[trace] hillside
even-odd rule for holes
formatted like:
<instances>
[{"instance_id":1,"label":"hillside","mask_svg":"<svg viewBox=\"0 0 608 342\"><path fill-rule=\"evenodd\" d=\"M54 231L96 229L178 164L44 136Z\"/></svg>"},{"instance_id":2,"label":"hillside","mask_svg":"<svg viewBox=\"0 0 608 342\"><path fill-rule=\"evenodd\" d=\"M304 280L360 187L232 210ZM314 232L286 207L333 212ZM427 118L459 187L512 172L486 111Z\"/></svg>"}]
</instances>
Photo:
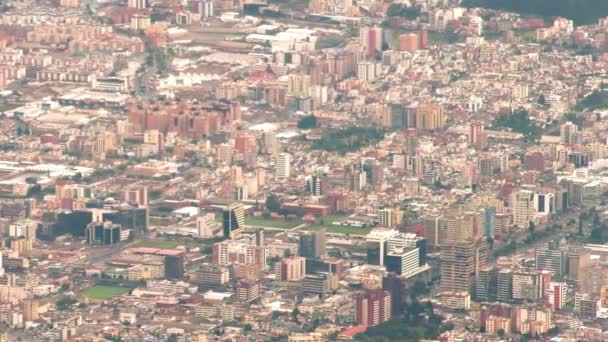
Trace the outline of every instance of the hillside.
<instances>
[{"instance_id":1,"label":"hillside","mask_svg":"<svg viewBox=\"0 0 608 342\"><path fill-rule=\"evenodd\" d=\"M479 7L495 9L501 9L518 13L550 17L562 16L574 20L576 24L587 24L596 22L598 18L608 16L608 0L465 0L463 4L467 7Z\"/></svg>"}]
</instances>

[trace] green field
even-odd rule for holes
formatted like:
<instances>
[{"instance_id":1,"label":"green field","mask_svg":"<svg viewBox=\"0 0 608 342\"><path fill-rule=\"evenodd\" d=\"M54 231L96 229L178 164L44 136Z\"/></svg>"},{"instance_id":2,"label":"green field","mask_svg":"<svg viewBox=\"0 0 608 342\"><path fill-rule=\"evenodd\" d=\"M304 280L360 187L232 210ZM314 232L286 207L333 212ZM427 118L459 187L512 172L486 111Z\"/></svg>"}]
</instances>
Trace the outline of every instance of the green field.
<instances>
[{"instance_id":1,"label":"green field","mask_svg":"<svg viewBox=\"0 0 608 342\"><path fill-rule=\"evenodd\" d=\"M87 289L81 293L85 297L93 299L99 299L103 300L107 299L127 293L130 289L126 287L101 285L97 285L88 289Z\"/></svg>"},{"instance_id":2,"label":"green field","mask_svg":"<svg viewBox=\"0 0 608 342\"><path fill-rule=\"evenodd\" d=\"M176 248L179 244L175 242L170 241L152 240L147 240L139 242L132 246L135 247L145 247L152 248L167 249L171 249Z\"/></svg>"},{"instance_id":3,"label":"green field","mask_svg":"<svg viewBox=\"0 0 608 342\"><path fill-rule=\"evenodd\" d=\"M245 218L245 225L260 227L268 227L273 228L288 229L293 228L301 224L297 221L282 221L258 218Z\"/></svg>"}]
</instances>

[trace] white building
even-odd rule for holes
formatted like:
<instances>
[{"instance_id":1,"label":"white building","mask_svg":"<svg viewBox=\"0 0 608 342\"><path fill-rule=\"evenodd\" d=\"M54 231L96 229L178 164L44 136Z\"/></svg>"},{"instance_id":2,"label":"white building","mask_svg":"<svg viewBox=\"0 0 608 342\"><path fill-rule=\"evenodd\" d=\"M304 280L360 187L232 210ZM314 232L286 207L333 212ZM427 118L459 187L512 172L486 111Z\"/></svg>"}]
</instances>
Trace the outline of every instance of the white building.
<instances>
[{"instance_id":1,"label":"white building","mask_svg":"<svg viewBox=\"0 0 608 342\"><path fill-rule=\"evenodd\" d=\"M277 177L282 178L289 178L291 174L291 167L292 157L290 154L286 153L282 153L277 156L275 163L275 173Z\"/></svg>"},{"instance_id":2,"label":"white building","mask_svg":"<svg viewBox=\"0 0 608 342\"><path fill-rule=\"evenodd\" d=\"M220 228L218 223L215 219L215 215L212 213L208 213L197 217L196 222L198 236L202 238L209 238L213 237L216 231Z\"/></svg>"}]
</instances>

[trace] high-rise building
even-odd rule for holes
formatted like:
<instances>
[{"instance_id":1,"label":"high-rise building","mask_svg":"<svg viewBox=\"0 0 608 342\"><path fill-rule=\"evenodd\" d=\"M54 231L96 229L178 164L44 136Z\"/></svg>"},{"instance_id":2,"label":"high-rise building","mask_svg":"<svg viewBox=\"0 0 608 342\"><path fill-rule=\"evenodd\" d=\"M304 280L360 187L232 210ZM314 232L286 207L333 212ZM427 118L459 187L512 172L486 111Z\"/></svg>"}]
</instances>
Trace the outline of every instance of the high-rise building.
<instances>
[{"instance_id":1,"label":"high-rise building","mask_svg":"<svg viewBox=\"0 0 608 342\"><path fill-rule=\"evenodd\" d=\"M291 174L291 165L292 157L290 154L286 153L280 153L277 157L275 161L275 173L276 177L281 178L289 178Z\"/></svg>"},{"instance_id":2,"label":"high-rise building","mask_svg":"<svg viewBox=\"0 0 608 342\"><path fill-rule=\"evenodd\" d=\"M194 274L195 281L199 284L210 287L219 287L228 284L230 280L228 267L224 266L212 264L203 264Z\"/></svg>"},{"instance_id":3,"label":"high-rise building","mask_svg":"<svg viewBox=\"0 0 608 342\"><path fill-rule=\"evenodd\" d=\"M416 129L423 130L435 130L443 127L445 123L445 116L443 107L441 105L431 104L426 104L415 108L415 113L416 117L415 121L416 125Z\"/></svg>"},{"instance_id":4,"label":"high-rise building","mask_svg":"<svg viewBox=\"0 0 608 342\"><path fill-rule=\"evenodd\" d=\"M477 149L484 149L487 145L487 140L486 133L484 129L483 123L479 122L480 121L475 121L470 124L470 128L469 141L470 145L471 145Z\"/></svg>"},{"instance_id":5,"label":"high-rise building","mask_svg":"<svg viewBox=\"0 0 608 342\"><path fill-rule=\"evenodd\" d=\"M464 291L473 292L475 287L476 281L479 274L479 270L487 266L488 260L488 251L486 242L482 240L478 241L470 241L462 243L451 243L442 245L440 250L441 270L441 278L440 285L441 291L456 292L462 292Z\"/></svg>"},{"instance_id":6,"label":"high-rise building","mask_svg":"<svg viewBox=\"0 0 608 342\"><path fill-rule=\"evenodd\" d=\"M576 141L576 135L578 131L578 129L577 125L571 122L566 122L560 126L560 142L567 145L574 144Z\"/></svg>"},{"instance_id":7,"label":"high-rise building","mask_svg":"<svg viewBox=\"0 0 608 342\"><path fill-rule=\"evenodd\" d=\"M224 210L223 215L223 227L224 237L231 237L232 232L244 227L245 223L245 211L244 206L240 203L232 203Z\"/></svg>"},{"instance_id":8,"label":"high-rise building","mask_svg":"<svg viewBox=\"0 0 608 342\"><path fill-rule=\"evenodd\" d=\"M553 311L557 310L561 310L566 303L567 300L568 288L567 284L564 282L552 282L549 284L548 295L549 303L551 306Z\"/></svg>"},{"instance_id":9,"label":"high-rise building","mask_svg":"<svg viewBox=\"0 0 608 342\"><path fill-rule=\"evenodd\" d=\"M527 272L521 271L519 272L514 272L512 278L513 278L512 283L512 295L514 300L519 300L536 301L542 298L543 296L542 278L539 272Z\"/></svg>"},{"instance_id":10,"label":"high-rise building","mask_svg":"<svg viewBox=\"0 0 608 342\"><path fill-rule=\"evenodd\" d=\"M380 224L381 227L386 227L388 228L393 227L393 209L391 208L383 208L378 211L378 220Z\"/></svg>"},{"instance_id":11,"label":"high-rise building","mask_svg":"<svg viewBox=\"0 0 608 342\"><path fill-rule=\"evenodd\" d=\"M261 289L261 285L260 281L256 280L240 280L236 285L236 298L241 302L249 302L254 300L260 297L262 292Z\"/></svg>"},{"instance_id":12,"label":"high-rise building","mask_svg":"<svg viewBox=\"0 0 608 342\"><path fill-rule=\"evenodd\" d=\"M134 8L143 9L147 8L147 0L128 0L128 7Z\"/></svg>"},{"instance_id":13,"label":"high-rise building","mask_svg":"<svg viewBox=\"0 0 608 342\"><path fill-rule=\"evenodd\" d=\"M391 319L392 310L391 309L391 294L389 291L385 291L381 289L375 289L358 295L355 299L355 321L358 325L373 326L380 324Z\"/></svg>"},{"instance_id":14,"label":"high-rise building","mask_svg":"<svg viewBox=\"0 0 608 342\"><path fill-rule=\"evenodd\" d=\"M127 239L129 237L122 234L122 229L121 225L113 223L109 221L103 222L92 222L87 225L85 231L85 235L86 239L89 244L111 244L118 243Z\"/></svg>"},{"instance_id":15,"label":"high-rise building","mask_svg":"<svg viewBox=\"0 0 608 342\"><path fill-rule=\"evenodd\" d=\"M327 177L318 175L312 175L306 177L306 191L311 194L315 196L320 196L326 194L327 190Z\"/></svg>"},{"instance_id":16,"label":"high-rise building","mask_svg":"<svg viewBox=\"0 0 608 342\"><path fill-rule=\"evenodd\" d=\"M398 230L393 229L381 228L376 228L367 234L365 238L367 247L367 263L374 265L385 265L385 258L389 251L389 247L388 246L389 240L395 237L400 234Z\"/></svg>"},{"instance_id":17,"label":"high-rise building","mask_svg":"<svg viewBox=\"0 0 608 342\"><path fill-rule=\"evenodd\" d=\"M323 258L326 254L326 245L325 230L320 231L308 232L304 232L300 233L299 250L299 255L306 258L313 259Z\"/></svg>"},{"instance_id":18,"label":"high-rise building","mask_svg":"<svg viewBox=\"0 0 608 342\"><path fill-rule=\"evenodd\" d=\"M513 274L512 270L508 269L504 269L497 272L497 295L496 297L498 302L510 302L513 298Z\"/></svg>"},{"instance_id":19,"label":"high-rise building","mask_svg":"<svg viewBox=\"0 0 608 342\"><path fill-rule=\"evenodd\" d=\"M28 298L27 298L22 301L23 315L23 320L26 321L36 321L40 319L39 310L39 305L38 301Z\"/></svg>"},{"instance_id":20,"label":"high-rise building","mask_svg":"<svg viewBox=\"0 0 608 342\"><path fill-rule=\"evenodd\" d=\"M582 248L572 248L568 253L568 260L569 264L568 271L568 279L580 288L581 282L584 278L584 275L587 273L591 266L591 253L588 249Z\"/></svg>"},{"instance_id":21,"label":"high-rise building","mask_svg":"<svg viewBox=\"0 0 608 342\"><path fill-rule=\"evenodd\" d=\"M362 46L366 49L367 56L371 58L375 58L377 53L379 53L382 51L383 41L383 33L382 28L378 27L361 27L360 30L359 41Z\"/></svg>"},{"instance_id":22,"label":"high-rise building","mask_svg":"<svg viewBox=\"0 0 608 342\"><path fill-rule=\"evenodd\" d=\"M124 202L136 204L138 206L148 206L148 189L146 186L138 185L133 185L127 187L122 194L122 199Z\"/></svg>"},{"instance_id":23,"label":"high-rise building","mask_svg":"<svg viewBox=\"0 0 608 342\"><path fill-rule=\"evenodd\" d=\"M275 264L275 275L277 281L294 281L302 279L306 274L306 260L304 257L294 256L290 256L292 257L282 259L282 260Z\"/></svg>"},{"instance_id":24,"label":"high-rise building","mask_svg":"<svg viewBox=\"0 0 608 342\"><path fill-rule=\"evenodd\" d=\"M566 275L567 269L567 256L565 251L559 248L559 244L555 241L551 241L545 246L537 248L535 252L536 268L538 270L545 270L553 272L553 277L560 279Z\"/></svg>"},{"instance_id":25,"label":"high-rise building","mask_svg":"<svg viewBox=\"0 0 608 342\"><path fill-rule=\"evenodd\" d=\"M375 80L380 74L382 70L382 64L372 61L363 61L358 63L357 68L357 78L365 82L374 82Z\"/></svg>"},{"instance_id":26,"label":"high-rise building","mask_svg":"<svg viewBox=\"0 0 608 342\"><path fill-rule=\"evenodd\" d=\"M210 238L214 236L216 231L219 230L219 223L215 219L215 214L211 213L206 213L201 215L196 218L196 224L198 237L205 238Z\"/></svg>"},{"instance_id":27,"label":"high-rise building","mask_svg":"<svg viewBox=\"0 0 608 342\"><path fill-rule=\"evenodd\" d=\"M395 274L390 273L383 278L382 287L383 291L388 291L391 295L391 313L394 318L402 312L403 302L403 295L405 288L405 283L403 279Z\"/></svg>"},{"instance_id":28,"label":"high-rise building","mask_svg":"<svg viewBox=\"0 0 608 342\"><path fill-rule=\"evenodd\" d=\"M479 301L493 302L497 301L497 286L498 270L494 267L486 267L481 269L480 270L476 285L475 295L476 293L476 300Z\"/></svg>"},{"instance_id":29,"label":"high-rise building","mask_svg":"<svg viewBox=\"0 0 608 342\"><path fill-rule=\"evenodd\" d=\"M265 267L266 263L266 248L263 246L259 246L253 241L249 241L245 239L239 239L237 240L226 240L213 244L212 257L213 263L219 265L229 265L233 264L242 265L254 265L261 268Z\"/></svg>"},{"instance_id":30,"label":"high-rise building","mask_svg":"<svg viewBox=\"0 0 608 342\"><path fill-rule=\"evenodd\" d=\"M295 97L307 97L311 96L311 79L310 75L290 74L288 78L288 95Z\"/></svg>"},{"instance_id":31,"label":"high-rise building","mask_svg":"<svg viewBox=\"0 0 608 342\"><path fill-rule=\"evenodd\" d=\"M418 34L414 33L406 33L399 36L399 47L400 51L407 51L413 53L417 51L419 47L419 38Z\"/></svg>"},{"instance_id":32,"label":"high-rise building","mask_svg":"<svg viewBox=\"0 0 608 342\"><path fill-rule=\"evenodd\" d=\"M531 221L533 221L535 215L534 200L535 195L532 191L528 190L520 190L511 194L511 200L513 215L513 224L518 227L526 229L529 227Z\"/></svg>"}]
</instances>

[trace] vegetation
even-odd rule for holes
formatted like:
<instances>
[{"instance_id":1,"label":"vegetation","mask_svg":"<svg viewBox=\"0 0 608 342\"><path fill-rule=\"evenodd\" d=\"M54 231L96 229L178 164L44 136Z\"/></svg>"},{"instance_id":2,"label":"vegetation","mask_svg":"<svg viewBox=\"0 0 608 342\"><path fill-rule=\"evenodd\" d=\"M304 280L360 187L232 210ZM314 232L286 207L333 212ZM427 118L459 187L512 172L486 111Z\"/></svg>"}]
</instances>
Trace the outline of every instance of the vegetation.
<instances>
[{"instance_id":1,"label":"vegetation","mask_svg":"<svg viewBox=\"0 0 608 342\"><path fill-rule=\"evenodd\" d=\"M608 91L604 91L594 90L592 93L586 96L579 101L576 106L576 110L593 110L597 109L608 108Z\"/></svg>"},{"instance_id":2,"label":"vegetation","mask_svg":"<svg viewBox=\"0 0 608 342\"><path fill-rule=\"evenodd\" d=\"M493 127L499 127L510 128L512 131L523 134L526 138L530 140L534 140L539 137L541 132L540 128L532 123L530 119L529 114L525 109L519 109L513 113L505 115L505 114L499 116L493 123Z\"/></svg>"},{"instance_id":3,"label":"vegetation","mask_svg":"<svg viewBox=\"0 0 608 342\"><path fill-rule=\"evenodd\" d=\"M267 210L271 212L279 212L281 208L281 203L279 197L274 194L270 194L266 199L265 205Z\"/></svg>"},{"instance_id":4,"label":"vegetation","mask_svg":"<svg viewBox=\"0 0 608 342\"><path fill-rule=\"evenodd\" d=\"M293 228L299 225L299 222L295 221L281 221L269 219L246 218L245 225L260 227L268 227L273 228L288 229Z\"/></svg>"},{"instance_id":5,"label":"vegetation","mask_svg":"<svg viewBox=\"0 0 608 342\"><path fill-rule=\"evenodd\" d=\"M525 14L553 17L559 16L568 18L573 20L578 24L592 23L596 21L600 18L608 15L608 2L604 0L464 0L463 5L467 7L480 7L505 10Z\"/></svg>"},{"instance_id":6,"label":"vegetation","mask_svg":"<svg viewBox=\"0 0 608 342\"><path fill-rule=\"evenodd\" d=\"M61 296L56 303L56 307L57 309L62 311L70 309L76 302L77 304L77 300L71 297L65 296Z\"/></svg>"},{"instance_id":7,"label":"vegetation","mask_svg":"<svg viewBox=\"0 0 608 342\"><path fill-rule=\"evenodd\" d=\"M313 141L312 149L321 150L325 150L331 152L336 152L342 154L358 150L361 148L377 143L384 137L384 130L374 127L349 127L349 128L338 130L329 130L323 133L321 139Z\"/></svg>"},{"instance_id":8,"label":"vegetation","mask_svg":"<svg viewBox=\"0 0 608 342\"><path fill-rule=\"evenodd\" d=\"M297 127L301 129L308 129L315 128L317 125L317 118L313 115L309 115L304 117L298 121Z\"/></svg>"},{"instance_id":9,"label":"vegetation","mask_svg":"<svg viewBox=\"0 0 608 342\"><path fill-rule=\"evenodd\" d=\"M104 300L127 293L130 289L126 287L115 286L101 285L97 285L82 292L83 296L94 299L100 299Z\"/></svg>"},{"instance_id":10,"label":"vegetation","mask_svg":"<svg viewBox=\"0 0 608 342\"><path fill-rule=\"evenodd\" d=\"M389 6L387 12L387 16L403 17L409 20L415 20L420 16L421 12L421 8L417 6L411 6L411 7L401 4L394 3Z\"/></svg>"}]
</instances>

